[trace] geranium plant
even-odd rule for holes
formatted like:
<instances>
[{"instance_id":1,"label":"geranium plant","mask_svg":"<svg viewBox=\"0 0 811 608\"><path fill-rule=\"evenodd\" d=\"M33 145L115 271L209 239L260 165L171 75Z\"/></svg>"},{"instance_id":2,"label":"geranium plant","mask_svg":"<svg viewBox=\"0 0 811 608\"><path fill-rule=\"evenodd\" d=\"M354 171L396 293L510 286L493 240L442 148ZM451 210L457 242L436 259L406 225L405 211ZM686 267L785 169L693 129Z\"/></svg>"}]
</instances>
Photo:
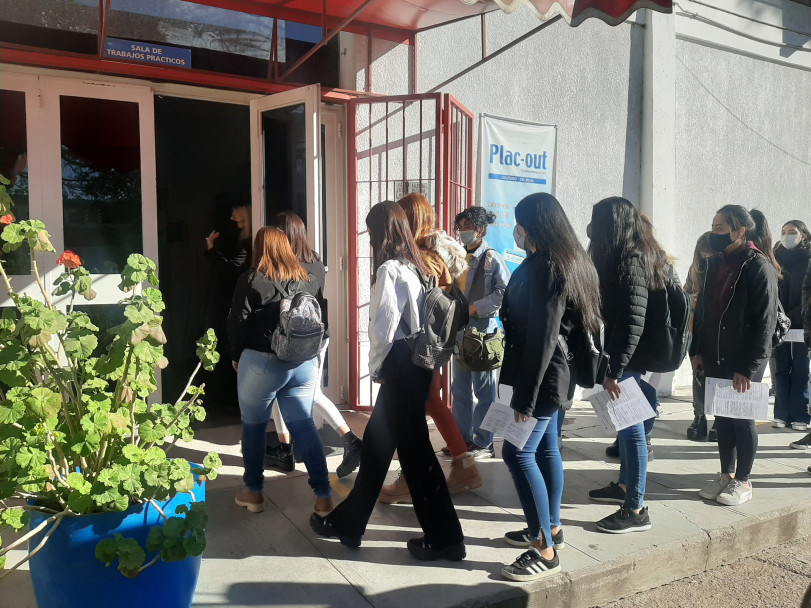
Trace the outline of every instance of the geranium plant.
<instances>
[{"instance_id":1,"label":"geranium plant","mask_svg":"<svg viewBox=\"0 0 811 608\"><path fill-rule=\"evenodd\" d=\"M200 466L166 455L178 441L190 442L193 437L192 420L203 420L206 412L201 405L202 388L191 385L200 367L211 370L219 359L214 332L210 328L196 344L199 362L179 399L169 403L147 403L157 387L155 371L168 365L163 353L164 336L161 313L164 308L154 262L139 254L130 255L121 275L123 323L109 330L108 346L99 352L99 329L86 313L73 310L76 297L93 300L92 278L77 255L67 250L56 260L65 268L48 294L37 265L37 254L54 251L44 224L36 219L7 223L1 234L5 253L26 246L31 249L32 270L42 298L15 293L1 261L0 272L14 307L5 308L0 316L0 528L24 529L31 511L48 514L43 522L0 551L0 568L5 566L5 553L44 532L43 539L22 562L0 572L4 577L41 548L64 518L102 512L121 512L136 504L149 503L160 511L164 523L151 529L145 546L120 535L97 544L96 556L108 565L117 561L121 573L131 578L159 560L174 561L201 554L205 547L206 510L202 501L179 507L176 513L164 513L158 505L179 493L191 493L196 479L213 479L222 463L216 453L208 453ZM54 305L56 296L68 302L64 307Z\"/></svg>"}]
</instances>

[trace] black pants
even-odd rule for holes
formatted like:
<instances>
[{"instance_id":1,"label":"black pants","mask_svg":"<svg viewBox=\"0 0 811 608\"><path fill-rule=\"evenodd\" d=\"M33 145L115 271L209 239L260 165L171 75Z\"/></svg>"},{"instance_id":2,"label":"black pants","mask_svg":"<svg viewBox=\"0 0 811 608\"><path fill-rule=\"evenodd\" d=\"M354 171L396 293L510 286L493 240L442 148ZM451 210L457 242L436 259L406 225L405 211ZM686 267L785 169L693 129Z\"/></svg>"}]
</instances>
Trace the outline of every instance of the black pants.
<instances>
[{"instance_id":1,"label":"black pants","mask_svg":"<svg viewBox=\"0 0 811 608\"><path fill-rule=\"evenodd\" d=\"M363 535L385 479L394 451L398 451L400 465L411 495L416 515L431 547L441 549L463 541L463 533L448 490L443 472L430 443L425 413L425 405L433 373L412 365L410 348L401 340L395 342L384 363L382 374L383 380L374 409L364 433L360 467L353 488L348 497L326 518L331 525L345 534Z\"/></svg>"},{"instance_id":2,"label":"black pants","mask_svg":"<svg viewBox=\"0 0 811 608\"><path fill-rule=\"evenodd\" d=\"M752 469L758 445L758 437L754 420L729 418L721 416L716 416L716 425L721 466L721 471L730 475L734 474L736 479L747 482ZM705 364L706 376L732 379L732 374ZM752 382L761 382L765 371L766 361L751 379Z\"/></svg>"}]
</instances>

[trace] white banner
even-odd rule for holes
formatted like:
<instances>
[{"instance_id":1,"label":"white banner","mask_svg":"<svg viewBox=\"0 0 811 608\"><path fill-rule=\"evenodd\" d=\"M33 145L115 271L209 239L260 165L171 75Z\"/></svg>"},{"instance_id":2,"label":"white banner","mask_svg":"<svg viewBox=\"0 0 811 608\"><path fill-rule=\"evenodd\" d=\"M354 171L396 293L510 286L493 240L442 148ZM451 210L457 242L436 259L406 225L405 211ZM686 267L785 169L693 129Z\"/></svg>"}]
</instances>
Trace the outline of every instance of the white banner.
<instances>
[{"instance_id":1,"label":"white banner","mask_svg":"<svg viewBox=\"0 0 811 608\"><path fill-rule=\"evenodd\" d=\"M482 114L480 118L479 161L479 189L481 205L496 214L497 221L488 228L486 239L489 245L501 253L512 272L526 255L516 245L513 238L514 218L514 208L521 199L530 194L541 192L554 194L556 135L556 127L490 116Z\"/></svg>"}]
</instances>

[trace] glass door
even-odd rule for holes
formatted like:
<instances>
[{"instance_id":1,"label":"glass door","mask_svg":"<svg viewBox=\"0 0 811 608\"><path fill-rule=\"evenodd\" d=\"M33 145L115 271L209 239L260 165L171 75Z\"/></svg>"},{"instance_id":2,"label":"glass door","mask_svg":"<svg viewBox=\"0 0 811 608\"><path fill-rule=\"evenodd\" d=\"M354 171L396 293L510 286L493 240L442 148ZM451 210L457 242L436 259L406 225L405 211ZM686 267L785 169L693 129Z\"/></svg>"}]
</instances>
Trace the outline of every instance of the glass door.
<instances>
[{"instance_id":1,"label":"glass door","mask_svg":"<svg viewBox=\"0 0 811 608\"><path fill-rule=\"evenodd\" d=\"M323 243L322 233L321 176L320 85L312 85L251 101L252 220L254 229L266 225L268 219L283 211L292 211L299 215L307 226L308 240L315 251L322 255Z\"/></svg>"}]
</instances>

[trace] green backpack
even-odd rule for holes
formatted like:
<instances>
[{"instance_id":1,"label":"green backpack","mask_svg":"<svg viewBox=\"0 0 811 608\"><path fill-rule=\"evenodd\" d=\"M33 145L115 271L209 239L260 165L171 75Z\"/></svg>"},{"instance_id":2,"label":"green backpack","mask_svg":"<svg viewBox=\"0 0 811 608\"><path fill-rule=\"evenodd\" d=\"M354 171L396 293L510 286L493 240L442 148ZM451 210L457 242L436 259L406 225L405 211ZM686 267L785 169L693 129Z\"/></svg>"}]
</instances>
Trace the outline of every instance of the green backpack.
<instances>
[{"instance_id":1,"label":"green backpack","mask_svg":"<svg viewBox=\"0 0 811 608\"><path fill-rule=\"evenodd\" d=\"M501 367L504 355L504 338L500 329L496 328L491 332L482 332L472 326L464 330L461 342L456 345L455 353L461 366L468 371L479 372L490 371Z\"/></svg>"}]
</instances>

